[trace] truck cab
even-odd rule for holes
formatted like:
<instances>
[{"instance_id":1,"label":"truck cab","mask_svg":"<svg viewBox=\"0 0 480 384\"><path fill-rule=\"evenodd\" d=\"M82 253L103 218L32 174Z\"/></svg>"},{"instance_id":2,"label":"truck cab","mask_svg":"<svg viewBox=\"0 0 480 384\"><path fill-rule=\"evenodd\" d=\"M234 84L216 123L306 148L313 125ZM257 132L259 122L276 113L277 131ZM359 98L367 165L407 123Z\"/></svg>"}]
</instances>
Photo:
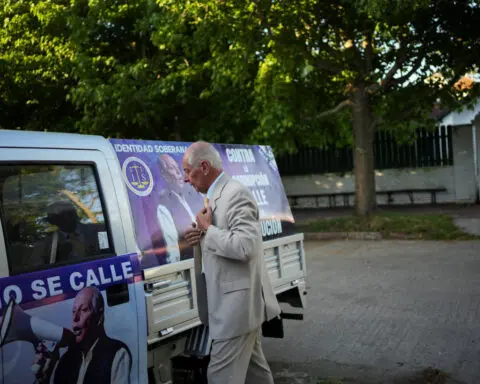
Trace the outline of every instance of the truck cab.
<instances>
[{"instance_id":1,"label":"truck cab","mask_svg":"<svg viewBox=\"0 0 480 384\"><path fill-rule=\"evenodd\" d=\"M165 233L166 223L159 217L170 217L172 225L178 230L179 226L175 213L168 215L171 198L165 178L154 165L163 154L172 154L172 147L177 149L177 160L188 143L123 141L88 135L0 130L0 357L1 361L0 382L7 384L37 381L56 383L80 382L175 383L175 368L171 360L178 356L208 356L209 336L198 317L193 260L186 250L174 251L169 242L179 240ZM271 283L280 302L304 309L306 267L302 233L281 233L281 221L264 219L262 223L265 261ZM252 160L246 146L219 146L219 150L237 167L247 167ZM266 198L264 191L255 189L259 204ZM167 195L158 197L156 186L162 186ZM155 221L161 233L156 235L149 220ZM248 183L250 178L238 174Z\"/></svg>"}]
</instances>

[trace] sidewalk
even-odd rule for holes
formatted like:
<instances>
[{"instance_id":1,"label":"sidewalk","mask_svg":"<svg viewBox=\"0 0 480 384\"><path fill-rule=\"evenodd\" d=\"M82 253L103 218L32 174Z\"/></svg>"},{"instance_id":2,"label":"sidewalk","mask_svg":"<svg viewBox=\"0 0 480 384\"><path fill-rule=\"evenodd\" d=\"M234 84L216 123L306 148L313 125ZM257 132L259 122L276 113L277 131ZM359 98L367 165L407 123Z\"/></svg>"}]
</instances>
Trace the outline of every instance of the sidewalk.
<instances>
[{"instance_id":1,"label":"sidewalk","mask_svg":"<svg viewBox=\"0 0 480 384\"><path fill-rule=\"evenodd\" d=\"M480 235L480 205L452 204L422 205L418 204L414 205L403 205L381 206L377 207L377 212L390 212L420 214L422 213L445 214L452 216L456 225L464 231L473 235ZM297 224L305 223L312 220L325 219L340 217L350 216L354 214L354 207L345 208L340 206L339 208L303 209L297 209L292 211Z\"/></svg>"}]
</instances>

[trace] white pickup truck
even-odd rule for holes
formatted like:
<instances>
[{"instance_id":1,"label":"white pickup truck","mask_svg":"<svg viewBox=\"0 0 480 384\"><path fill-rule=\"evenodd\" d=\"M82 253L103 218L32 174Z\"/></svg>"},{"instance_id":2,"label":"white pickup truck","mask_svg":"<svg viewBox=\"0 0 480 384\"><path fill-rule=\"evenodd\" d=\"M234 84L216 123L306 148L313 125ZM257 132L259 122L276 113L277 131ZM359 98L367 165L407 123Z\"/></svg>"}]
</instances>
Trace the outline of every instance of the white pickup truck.
<instances>
[{"instance_id":1,"label":"white pickup truck","mask_svg":"<svg viewBox=\"0 0 480 384\"><path fill-rule=\"evenodd\" d=\"M191 367L208 359L209 335L199 320L191 249L183 241L182 232L202 202L202 197L182 181L181 169L178 165L189 143L107 139L100 136L73 134L0 130L0 382L7 384L20 383L174 383L201 382L201 374ZM225 171L247 185L255 195L261 212L265 261L271 282L284 312L288 306L297 308L296 313L284 313L283 318L301 319L306 303L306 268L302 234L294 232L293 219L271 149L264 146L216 145L224 161Z\"/></svg>"}]
</instances>

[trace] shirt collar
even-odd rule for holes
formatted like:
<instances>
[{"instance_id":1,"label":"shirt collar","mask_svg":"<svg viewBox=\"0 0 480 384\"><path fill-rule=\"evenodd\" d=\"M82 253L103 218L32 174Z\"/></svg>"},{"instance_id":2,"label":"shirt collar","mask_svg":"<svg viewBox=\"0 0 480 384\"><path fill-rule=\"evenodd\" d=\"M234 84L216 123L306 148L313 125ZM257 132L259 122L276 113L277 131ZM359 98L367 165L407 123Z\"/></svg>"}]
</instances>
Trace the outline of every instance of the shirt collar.
<instances>
[{"instance_id":1,"label":"shirt collar","mask_svg":"<svg viewBox=\"0 0 480 384\"><path fill-rule=\"evenodd\" d=\"M86 353L82 352L83 357L87 359L91 359L91 358L93 351L99 340L99 338L97 338L94 343Z\"/></svg>"},{"instance_id":2,"label":"shirt collar","mask_svg":"<svg viewBox=\"0 0 480 384\"><path fill-rule=\"evenodd\" d=\"M205 197L206 197L210 200L212 198L215 187L218 182L223 175L225 173L222 171L218 177L215 180L209 188Z\"/></svg>"}]
</instances>

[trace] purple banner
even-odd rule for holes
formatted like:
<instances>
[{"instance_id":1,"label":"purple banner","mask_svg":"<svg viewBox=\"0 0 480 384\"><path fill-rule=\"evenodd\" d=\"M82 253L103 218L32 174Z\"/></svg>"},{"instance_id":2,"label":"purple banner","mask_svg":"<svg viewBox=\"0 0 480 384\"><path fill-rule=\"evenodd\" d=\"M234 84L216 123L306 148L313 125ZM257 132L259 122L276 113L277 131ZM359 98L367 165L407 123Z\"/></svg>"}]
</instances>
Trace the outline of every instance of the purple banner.
<instances>
[{"instance_id":1,"label":"purple banner","mask_svg":"<svg viewBox=\"0 0 480 384\"><path fill-rule=\"evenodd\" d=\"M93 286L102 291L112 285L124 282L133 283L136 276L141 277L138 258L136 254L118 256L82 263L24 274L0 279L0 314L2 308L6 307L11 299L24 308L33 308L58 301L62 301L73 297L82 289L89 286Z\"/></svg>"},{"instance_id":2,"label":"purple banner","mask_svg":"<svg viewBox=\"0 0 480 384\"><path fill-rule=\"evenodd\" d=\"M203 206L203 196L183 181L182 160L184 154L191 142L166 142L110 139L120 163L129 195L136 231L138 244L145 256L142 260L140 267L144 268L171 263L193 257L193 251L183 240L184 231L189 227ZM262 233L265 240L287 235L291 233L294 221L274 157L273 152L269 146L214 144L222 158L224 172L249 187L258 204L261 219Z\"/></svg>"},{"instance_id":3,"label":"purple banner","mask_svg":"<svg viewBox=\"0 0 480 384\"><path fill-rule=\"evenodd\" d=\"M136 384L144 381L138 372L146 372L144 352L146 339L145 321L139 321L138 313L144 311L144 289L137 254L128 254L9 277L0 278L0 367L3 376L1 382L7 384L40 383L104 383L108 382ZM116 284L121 284L122 296L119 301L117 287L108 288ZM83 355L89 356L89 364L85 367Z\"/></svg>"}]
</instances>

